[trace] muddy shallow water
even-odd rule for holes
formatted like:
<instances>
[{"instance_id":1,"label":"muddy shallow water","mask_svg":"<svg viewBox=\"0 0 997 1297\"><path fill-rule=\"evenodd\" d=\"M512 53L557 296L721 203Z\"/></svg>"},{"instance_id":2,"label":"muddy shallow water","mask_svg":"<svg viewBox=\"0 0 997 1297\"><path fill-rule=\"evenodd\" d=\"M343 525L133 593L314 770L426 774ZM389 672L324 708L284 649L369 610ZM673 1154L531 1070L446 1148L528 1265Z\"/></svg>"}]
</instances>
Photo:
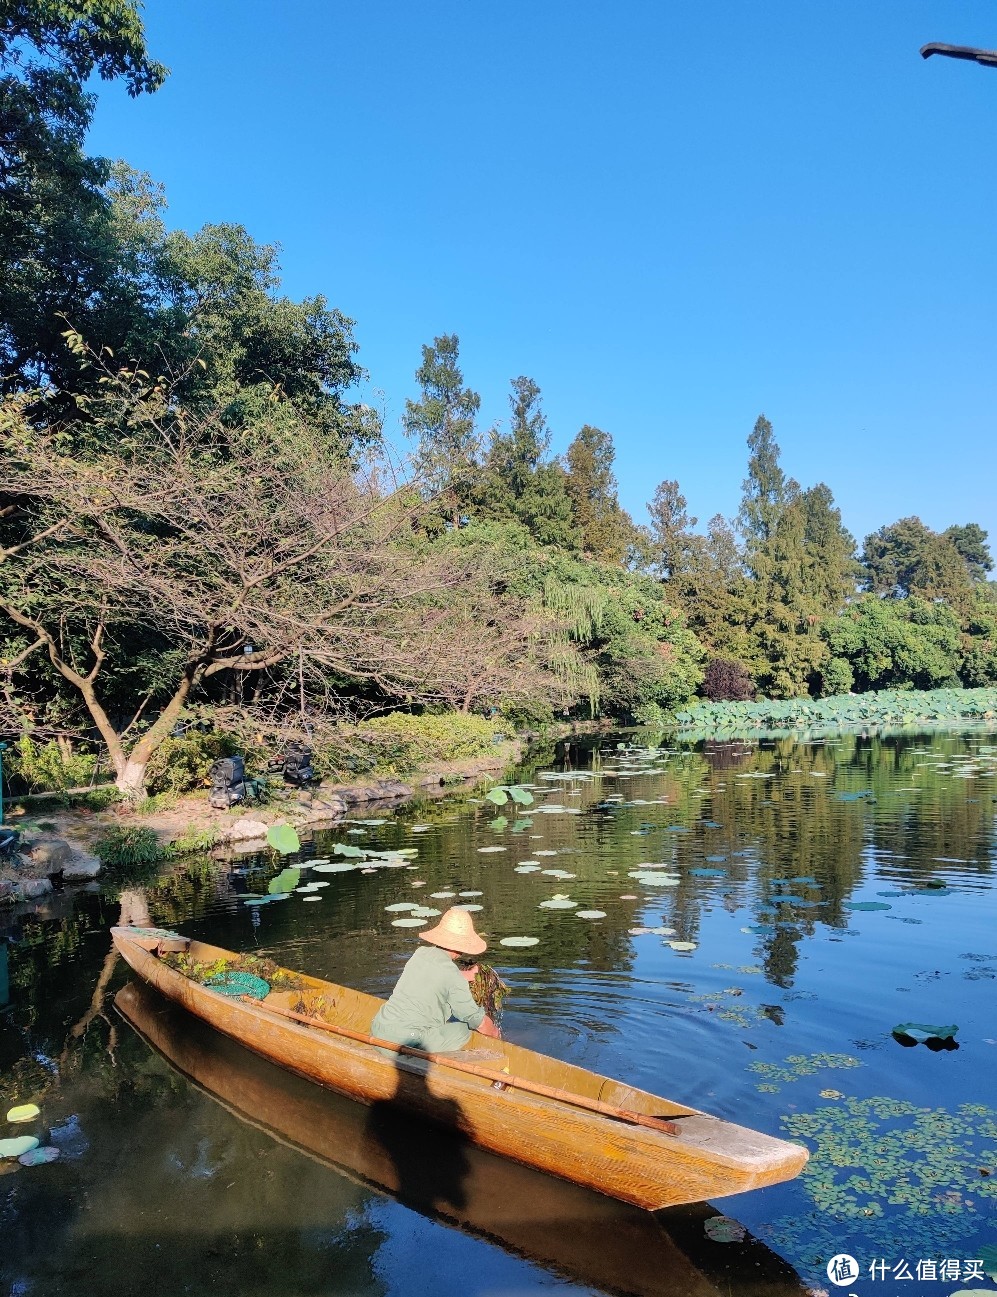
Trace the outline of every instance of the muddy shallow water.
<instances>
[{"instance_id":1,"label":"muddy shallow water","mask_svg":"<svg viewBox=\"0 0 997 1297\"><path fill-rule=\"evenodd\" d=\"M774 1295L831 1287L824 1267L834 1253L851 1254L863 1269L854 1291L881 1291L909 1266L908 1294L986 1286L972 1264L997 1238L994 1186L997 1181L997 936L994 888L997 739L989 732L649 748L647 735L585 741L518 772L537 798L529 808L460 798L349 822L308 842L301 858L341 859L334 845L418 851L406 867L301 875L329 886L260 905L247 903L287 861L251 858L236 872L208 859L188 861L146 889L152 920L228 948L256 952L376 994L386 995L417 938L391 904L474 905L494 963L512 989L503 1026L510 1039L760 1129L805 1141L813 1156L807 1174L791 1184L651 1218L423 1132L371 1121L370 1111L290 1078L191 1024L136 987L109 954L108 930L120 911L113 891L78 893L57 917L22 920L4 936L10 1003L0 1014L0 1094L4 1108L38 1095L39 1123L0 1134L33 1133L62 1152L50 1166L0 1165L0 1292L49 1294L100 1288L110 1293L352 1294L602 1292ZM711 1242L703 1222L724 1212L751 1231L742 1243ZM513 937L537 938L528 948L501 945ZM574 908L540 906L559 894Z\"/></svg>"}]
</instances>

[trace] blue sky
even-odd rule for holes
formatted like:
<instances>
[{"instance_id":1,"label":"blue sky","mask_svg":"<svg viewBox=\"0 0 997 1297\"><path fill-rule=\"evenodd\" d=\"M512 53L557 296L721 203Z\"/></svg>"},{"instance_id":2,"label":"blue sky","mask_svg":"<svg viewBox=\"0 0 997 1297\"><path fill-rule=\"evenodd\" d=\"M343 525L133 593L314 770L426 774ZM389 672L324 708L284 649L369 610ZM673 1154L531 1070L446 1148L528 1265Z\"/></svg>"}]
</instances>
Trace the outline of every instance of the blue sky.
<instances>
[{"instance_id":1,"label":"blue sky","mask_svg":"<svg viewBox=\"0 0 997 1297\"><path fill-rule=\"evenodd\" d=\"M320 292L355 320L361 358L385 404L393 435L424 344L443 331L459 333L465 380L481 394L483 423L506 418L510 378L525 373L540 383L557 453L587 421L614 435L621 500L639 521L658 481L677 477L695 515L737 512L748 436L760 411L773 422L785 469L805 485L826 480L855 536L912 513L937 528L978 520L997 544L994 425L997 406L997 69L917 54L927 40L997 47L997 6L987 3L749 0L538 0L353 1L147 0L145 19L151 52L173 69L162 91L132 102L116 87L103 87L89 147L148 171L167 186L170 224L192 229L208 221L241 221L258 240L281 244L285 292L298 297Z\"/></svg>"}]
</instances>

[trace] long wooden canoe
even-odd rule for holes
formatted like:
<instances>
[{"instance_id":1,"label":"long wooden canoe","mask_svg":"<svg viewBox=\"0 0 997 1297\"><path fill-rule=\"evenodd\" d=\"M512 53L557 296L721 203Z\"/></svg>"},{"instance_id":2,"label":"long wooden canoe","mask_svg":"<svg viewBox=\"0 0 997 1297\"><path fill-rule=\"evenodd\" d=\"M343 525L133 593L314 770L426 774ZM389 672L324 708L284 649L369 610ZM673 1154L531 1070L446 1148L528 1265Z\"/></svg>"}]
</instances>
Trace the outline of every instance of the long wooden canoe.
<instances>
[{"instance_id":1,"label":"long wooden canoe","mask_svg":"<svg viewBox=\"0 0 997 1297\"><path fill-rule=\"evenodd\" d=\"M162 944L141 929L118 927L111 930L118 951L139 976L192 1013L260 1055L307 1078L368 1104L390 1103L432 1123L457 1130L467 1140L500 1155L649 1210L714 1199L791 1179L803 1169L808 1155L801 1146L762 1134L510 1043L473 1036L469 1045L495 1054L479 1076L426 1058L386 1054L376 1047L285 1016L302 994L322 996L327 1023L364 1036L382 1003L381 999L295 972L304 991L272 991L261 1002L235 999L185 977L158 957ZM522 1078L526 1083L564 1091L587 1104L597 1103L677 1125L677 1136L515 1088L497 1089L494 1081ZM238 958L233 952L183 938L190 958L204 965Z\"/></svg>"},{"instance_id":2,"label":"long wooden canoe","mask_svg":"<svg viewBox=\"0 0 997 1297\"><path fill-rule=\"evenodd\" d=\"M792 1267L752 1236L718 1247L704 1233L704 1221L717 1213L704 1205L688 1205L651 1213L474 1147L457 1135L418 1121L392 1105L366 1106L287 1072L213 1030L142 982L134 979L116 993L115 1008L147 1044L203 1093L237 1119L367 1189L396 1198L411 1209L504 1248L541 1267L591 1289L631 1297L769 1297L804 1297L808 1291Z\"/></svg>"}]
</instances>

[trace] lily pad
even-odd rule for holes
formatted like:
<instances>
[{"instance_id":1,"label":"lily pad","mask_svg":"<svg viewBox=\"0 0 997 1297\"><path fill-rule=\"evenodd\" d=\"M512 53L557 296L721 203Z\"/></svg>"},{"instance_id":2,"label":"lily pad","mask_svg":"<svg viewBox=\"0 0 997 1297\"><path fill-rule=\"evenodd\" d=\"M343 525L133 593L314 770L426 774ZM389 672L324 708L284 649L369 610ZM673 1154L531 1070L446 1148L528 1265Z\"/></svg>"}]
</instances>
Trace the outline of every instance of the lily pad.
<instances>
[{"instance_id":1,"label":"lily pad","mask_svg":"<svg viewBox=\"0 0 997 1297\"><path fill-rule=\"evenodd\" d=\"M727 871L723 869L702 867L695 867L689 870L690 875L697 877L717 878L726 876Z\"/></svg>"},{"instance_id":2,"label":"lily pad","mask_svg":"<svg viewBox=\"0 0 997 1297\"><path fill-rule=\"evenodd\" d=\"M417 903L409 902L395 902L384 907L386 912L400 912L413 911L420 908Z\"/></svg>"},{"instance_id":3,"label":"lily pad","mask_svg":"<svg viewBox=\"0 0 997 1297\"><path fill-rule=\"evenodd\" d=\"M507 851L507 847L499 845L479 847L478 852L483 854L488 853L495 853Z\"/></svg>"},{"instance_id":4,"label":"lily pad","mask_svg":"<svg viewBox=\"0 0 997 1297\"><path fill-rule=\"evenodd\" d=\"M606 912L596 909L591 910L579 910L576 914L576 918L591 920L601 919L606 917Z\"/></svg>"},{"instance_id":5,"label":"lily pad","mask_svg":"<svg viewBox=\"0 0 997 1297\"><path fill-rule=\"evenodd\" d=\"M297 831L289 824L284 823L270 826L267 832L267 839L270 845L281 854L290 854L300 851L301 846Z\"/></svg>"},{"instance_id":6,"label":"lily pad","mask_svg":"<svg viewBox=\"0 0 997 1297\"><path fill-rule=\"evenodd\" d=\"M272 895L285 893L293 891L300 883L300 870L292 867L283 870L268 883L268 894Z\"/></svg>"},{"instance_id":7,"label":"lily pad","mask_svg":"<svg viewBox=\"0 0 997 1297\"><path fill-rule=\"evenodd\" d=\"M677 940L672 940L667 943L674 950L680 952L689 952L697 949L697 943L693 942Z\"/></svg>"},{"instance_id":8,"label":"lily pad","mask_svg":"<svg viewBox=\"0 0 997 1297\"><path fill-rule=\"evenodd\" d=\"M31 1151L39 1146L39 1140L33 1136L20 1136L0 1140L0 1159L7 1158L19 1158L24 1154Z\"/></svg>"},{"instance_id":9,"label":"lily pad","mask_svg":"<svg viewBox=\"0 0 997 1297\"><path fill-rule=\"evenodd\" d=\"M540 872L541 868L539 864L527 863L515 867L514 872L522 874L527 874L535 872Z\"/></svg>"},{"instance_id":10,"label":"lily pad","mask_svg":"<svg viewBox=\"0 0 997 1297\"><path fill-rule=\"evenodd\" d=\"M413 917L431 918L441 916L441 910L431 907L426 907L420 906L410 911Z\"/></svg>"},{"instance_id":11,"label":"lily pad","mask_svg":"<svg viewBox=\"0 0 997 1297\"><path fill-rule=\"evenodd\" d=\"M452 891L442 891L435 893L429 894L431 899L447 899L452 898L457 894Z\"/></svg>"},{"instance_id":12,"label":"lily pad","mask_svg":"<svg viewBox=\"0 0 997 1297\"><path fill-rule=\"evenodd\" d=\"M677 877L656 871L650 871L644 872L638 871L629 875L645 885L671 887L679 885L681 880Z\"/></svg>"},{"instance_id":13,"label":"lily pad","mask_svg":"<svg viewBox=\"0 0 997 1297\"><path fill-rule=\"evenodd\" d=\"M566 895L555 895L554 897L543 902L541 902L539 908L554 909L572 909L577 908L578 903L570 900Z\"/></svg>"},{"instance_id":14,"label":"lily pad","mask_svg":"<svg viewBox=\"0 0 997 1297\"><path fill-rule=\"evenodd\" d=\"M539 938L524 936L514 936L501 939L499 943L503 947L522 948L531 947L539 943Z\"/></svg>"},{"instance_id":15,"label":"lily pad","mask_svg":"<svg viewBox=\"0 0 997 1297\"><path fill-rule=\"evenodd\" d=\"M504 805L508 799L508 792L503 788L497 787L489 790L485 795L486 799L496 805Z\"/></svg>"},{"instance_id":16,"label":"lily pad","mask_svg":"<svg viewBox=\"0 0 997 1297\"><path fill-rule=\"evenodd\" d=\"M307 902L311 902L320 901L324 898L318 895L311 894L303 898Z\"/></svg>"},{"instance_id":17,"label":"lily pad","mask_svg":"<svg viewBox=\"0 0 997 1297\"><path fill-rule=\"evenodd\" d=\"M457 893L462 898L471 898L483 896L482 890L468 890Z\"/></svg>"},{"instance_id":18,"label":"lily pad","mask_svg":"<svg viewBox=\"0 0 997 1297\"><path fill-rule=\"evenodd\" d=\"M408 928L411 927L420 927L425 926L427 920L423 918L413 917L404 917L392 921L393 926Z\"/></svg>"},{"instance_id":19,"label":"lily pad","mask_svg":"<svg viewBox=\"0 0 997 1297\"><path fill-rule=\"evenodd\" d=\"M843 908L850 911L880 911L892 909L892 906L885 902L877 901L860 901L856 902L846 903Z\"/></svg>"},{"instance_id":20,"label":"lily pad","mask_svg":"<svg viewBox=\"0 0 997 1297\"><path fill-rule=\"evenodd\" d=\"M360 867L355 863L351 863L347 861L338 861L314 866L314 872L329 873L340 873L353 871Z\"/></svg>"},{"instance_id":21,"label":"lily pad","mask_svg":"<svg viewBox=\"0 0 997 1297\"><path fill-rule=\"evenodd\" d=\"M336 844L332 847L333 853L345 856L349 858L363 858L368 854L361 849L350 844Z\"/></svg>"},{"instance_id":22,"label":"lily pad","mask_svg":"<svg viewBox=\"0 0 997 1297\"><path fill-rule=\"evenodd\" d=\"M892 1029L892 1034L896 1037L905 1037L913 1040L918 1043L926 1043L931 1040L952 1040L958 1031L957 1025L941 1025L918 1023L904 1023L896 1026Z\"/></svg>"},{"instance_id":23,"label":"lily pad","mask_svg":"<svg viewBox=\"0 0 997 1297\"><path fill-rule=\"evenodd\" d=\"M43 1146L29 1151L19 1156L18 1161L22 1166L35 1166L53 1162L59 1158L60 1150L53 1146Z\"/></svg>"},{"instance_id":24,"label":"lily pad","mask_svg":"<svg viewBox=\"0 0 997 1297\"><path fill-rule=\"evenodd\" d=\"M473 903L462 903L451 908L468 912L478 912L483 910L483 906L481 904Z\"/></svg>"},{"instance_id":25,"label":"lily pad","mask_svg":"<svg viewBox=\"0 0 997 1297\"><path fill-rule=\"evenodd\" d=\"M6 1121L13 1123L23 1123L33 1120L40 1115L40 1108L36 1105L31 1103L12 1107L6 1114Z\"/></svg>"},{"instance_id":26,"label":"lily pad","mask_svg":"<svg viewBox=\"0 0 997 1297\"><path fill-rule=\"evenodd\" d=\"M745 1238L746 1232L745 1227L732 1218L724 1216L714 1216L704 1221L704 1231L707 1237L713 1241L721 1243L741 1242Z\"/></svg>"}]
</instances>

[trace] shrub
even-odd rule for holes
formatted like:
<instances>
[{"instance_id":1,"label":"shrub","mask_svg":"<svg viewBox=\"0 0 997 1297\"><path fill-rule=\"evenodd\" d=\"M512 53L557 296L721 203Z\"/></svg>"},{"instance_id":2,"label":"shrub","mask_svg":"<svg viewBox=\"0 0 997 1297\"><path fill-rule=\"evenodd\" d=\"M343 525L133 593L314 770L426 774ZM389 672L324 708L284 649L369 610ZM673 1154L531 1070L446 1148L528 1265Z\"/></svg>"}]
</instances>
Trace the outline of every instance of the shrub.
<instances>
[{"instance_id":1,"label":"shrub","mask_svg":"<svg viewBox=\"0 0 997 1297\"><path fill-rule=\"evenodd\" d=\"M149 828L112 826L103 831L93 844L95 853L109 870L133 868L137 866L151 866L161 862L166 854L155 832Z\"/></svg>"},{"instance_id":2,"label":"shrub","mask_svg":"<svg viewBox=\"0 0 997 1297\"><path fill-rule=\"evenodd\" d=\"M170 793L177 796L203 786L208 782L210 768L215 760L236 754L239 746L234 736L218 731L189 732L179 737L166 739L149 760L146 773L146 784L150 794Z\"/></svg>"},{"instance_id":3,"label":"shrub","mask_svg":"<svg viewBox=\"0 0 997 1297\"><path fill-rule=\"evenodd\" d=\"M734 659L712 658L707 665L702 687L702 694L711 701L746 701L753 700L755 696L755 687L748 671L744 664Z\"/></svg>"},{"instance_id":4,"label":"shrub","mask_svg":"<svg viewBox=\"0 0 997 1297\"><path fill-rule=\"evenodd\" d=\"M219 833L215 828L198 829L192 826L170 842L166 848L166 853L171 856L175 856L200 853L208 850L219 841Z\"/></svg>"},{"instance_id":5,"label":"shrub","mask_svg":"<svg viewBox=\"0 0 997 1297\"><path fill-rule=\"evenodd\" d=\"M493 750L497 726L493 720L462 713L451 713L418 716L400 712L374 718L348 730L342 730L336 740L319 746L313 756L319 774L346 775L377 772L388 774L404 773L427 764L453 761L484 754Z\"/></svg>"},{"instance_id":6,"label":"shrub","mask_svg":"<svg viewBox=\"0 0 997 1297\"><path fill-rule=\"evenodd\" d=\"M820 696L824 697L847 694L851 691L854 684L854 675L850 664L846 659L839 657L831 657L820 670Z\"/></svg>"},{"instance_id":7,"label":"shrub","mask_svg":"<svg viewBox=\"0 0 997 1297\"><path fill-rule=\"evenodd\" d=\"M53 741L43 745L36 744L29 735L23 734L7 757L7 773L20 779L29 792L51 791L60 793L91 780L96 768L97 756L84 753L73 753L69 747Z\"/></svg>"}]
</instances>

